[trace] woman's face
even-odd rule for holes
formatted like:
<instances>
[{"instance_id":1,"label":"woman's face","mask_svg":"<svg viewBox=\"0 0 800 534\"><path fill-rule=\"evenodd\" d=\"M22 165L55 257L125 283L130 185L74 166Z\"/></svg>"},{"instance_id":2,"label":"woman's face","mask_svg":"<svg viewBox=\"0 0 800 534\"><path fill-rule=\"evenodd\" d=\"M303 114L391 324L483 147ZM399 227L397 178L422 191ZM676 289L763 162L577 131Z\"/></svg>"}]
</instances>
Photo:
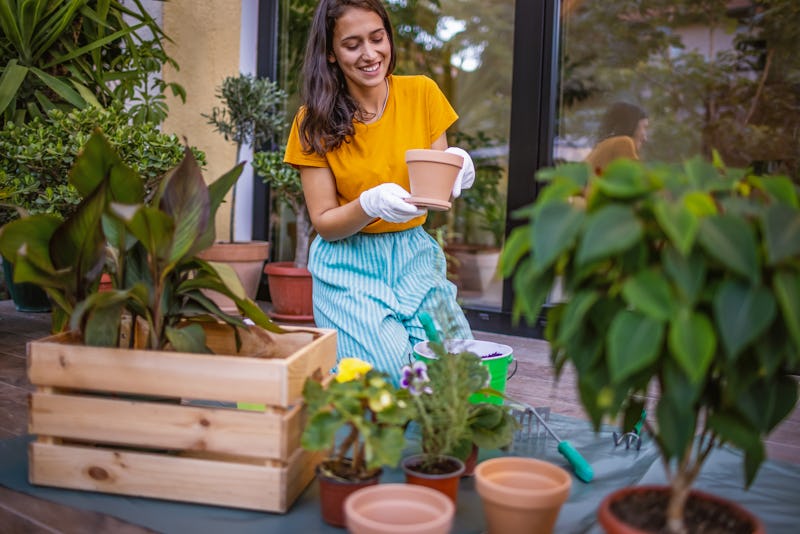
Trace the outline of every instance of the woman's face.
<instances>
[{"instance_id":1,"label":"woman's face","mask_svg":"<svg viewBox=\"0 0 800 534\"><path fill-rule=\"evenodd\" d=\"M647 132L649 125L649 119L645 118L640 119L634 132L633 139L637 149L638 151L647 140Z\"/></svg>"},{"instance_id":2,"label":"woman's face","mask_svg":"<svg viewBox=\"0 0 800 534\"><path fill-rule=\"evenodd\" d=\"M377 13L359 8L348 8L336 22L333 35L332 51L328 58L331 63L337 63L344 74L350 93L361 92L383 84L391 57L391 44L381 18Z\"/></svg>"}]
</instances>

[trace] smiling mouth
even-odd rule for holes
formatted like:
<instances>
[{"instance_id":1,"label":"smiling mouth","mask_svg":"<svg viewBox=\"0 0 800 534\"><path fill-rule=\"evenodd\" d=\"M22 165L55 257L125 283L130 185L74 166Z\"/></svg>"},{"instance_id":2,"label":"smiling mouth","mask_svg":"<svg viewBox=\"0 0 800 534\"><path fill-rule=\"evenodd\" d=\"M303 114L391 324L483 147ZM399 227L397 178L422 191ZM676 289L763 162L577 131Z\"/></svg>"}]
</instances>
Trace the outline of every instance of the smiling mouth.
<instances>
[{"instance_id":1,"label":"smiling mouth","mask_svg":"<svg viewBox=\"0 0 800 534\"><path fill-rule=\"evenodd\" d=\"M365 72L370 73L378 71L380 67L380 63L376 63L376 64L365 67L361 67L363 68L359 69Z\"/></svg>"}]
</instances>

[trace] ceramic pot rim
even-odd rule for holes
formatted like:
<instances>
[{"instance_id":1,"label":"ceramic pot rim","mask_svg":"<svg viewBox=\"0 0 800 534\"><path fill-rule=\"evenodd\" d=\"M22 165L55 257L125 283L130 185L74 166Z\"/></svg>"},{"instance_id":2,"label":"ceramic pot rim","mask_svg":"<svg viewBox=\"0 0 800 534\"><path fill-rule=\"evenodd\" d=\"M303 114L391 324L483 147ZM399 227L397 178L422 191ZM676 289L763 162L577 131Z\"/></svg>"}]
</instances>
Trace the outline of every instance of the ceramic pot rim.
<instances>
[{"instance_id":1,"label":"ceramic pot rim","mask_svg":"<svg viewBox=\"0 0 800 534\"><path fill-rule=\"evenodd\" d=\"M418 161L431 161L445 164L461 168L463 165L464 158L462 156L440 150L430 149L410 149L406 151L405 158L407 163Z\"/></svg>"},{"instance_id":2,"label":"ceramic pot rim","mask_svg":"<svg viewBox=\"0 0 800 534\"><path fill-rule=\"evenodd\" d=\"M435 480L456 477L460 477L463 473L465 469L464 462L457 458L452 456L445 456L443 457L458 464L459 464L459 469L449 473L437 474L430 474L410 468L406 464L414 461L423 459L426 456L423 454L417 454L406 457L402 460L401 465L403 471L417 477Z\"/></svg>"},{"instance_id":3,"label":"ceramic pot rim","mask_svg":"<svg viewBox=\"0 0 800 534\"><path fill-rule=\"evenodd\" d=\"M562 504L568 498L572 483L572 477L566 470L549 462L532 458L512 457L499 457L486 460L478 464L475 469L476 488L480 496L511 507L528 507L535 503L536 507L543 508ZM525 474L524 467L535 468L538 477L545 477L553 482L553 486L537 489L529 489L513 487L498 483L491 479L490 473L497 472L511 471L517 474Z\"/></svg>"},{"instance_id":4,"label":"ceramic pot rim","mask_svg":"<svg viewBox=\"0 0 800 534\"><path fill-rule=\"evenodd\" d=\"M358 501L367 497L371 494L389 492L404 492L409 496L417 496L424 502L434 505L441 512L434 519L423 522L398 525L390 525L361 515L358 520L362 525L376 532L384 532L388 534L406 533L413 529L418 530L430 531L438 527L444 527L452 521L455 514L455 506L451 499L441 492L437 490L423 486L399 483L386 483L359 489L348 496L344 503L346 522L353 512L353 508L357 505ZM411 499L405 498L403 502Z\"/></svg>"}]
</instances>

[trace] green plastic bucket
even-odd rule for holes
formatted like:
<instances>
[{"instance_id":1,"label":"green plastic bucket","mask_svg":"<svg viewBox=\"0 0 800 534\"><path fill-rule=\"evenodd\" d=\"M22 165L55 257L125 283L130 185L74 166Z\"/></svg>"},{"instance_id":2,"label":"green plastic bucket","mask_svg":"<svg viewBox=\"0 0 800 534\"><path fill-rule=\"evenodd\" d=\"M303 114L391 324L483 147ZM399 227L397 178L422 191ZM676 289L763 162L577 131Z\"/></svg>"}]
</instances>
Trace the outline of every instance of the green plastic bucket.
<instances>
[{"instance_id":1,"label":"green plastic bucket","mask_svg":"<svg viewBox=\"0 0 800 534\"><path fill-rule=\"evenodd\" d=\"M481 357L482 364L487 367L490 375L490 387L501 393L505 393L507 381L516 371L516 362L513 357L513 350L510 346L493 342L478 340L456 340L447 341L447 348L449 352L471 352ZM414 359L419 360L434 359L435 355L427 342L419 342L414 347ZM485 402L502 405L503 401L500 397L475 394L470 397L470 402ZM515 364L509 375L509 369L513 360Z\"/></svg>"}]
</instances>

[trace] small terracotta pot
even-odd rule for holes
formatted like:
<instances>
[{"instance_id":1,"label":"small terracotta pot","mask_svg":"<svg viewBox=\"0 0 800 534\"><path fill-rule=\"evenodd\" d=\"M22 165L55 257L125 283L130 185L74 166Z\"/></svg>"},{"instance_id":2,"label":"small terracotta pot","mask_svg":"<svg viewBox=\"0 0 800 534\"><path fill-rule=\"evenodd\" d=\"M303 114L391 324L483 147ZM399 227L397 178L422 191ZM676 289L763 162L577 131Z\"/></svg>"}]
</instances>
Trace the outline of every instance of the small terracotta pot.
<instances>
[{"instance_id":1,"label":"small terracotta pot","mask_svg":"<svg viewBox=\"0 0 800 534\"><path fill-rule=\"evenodd\" d=\"M378 484L382 471L377 473L374 477L369 479L356 481L346 481L329 477L323 474L319 465L316 470L319 487L321 511L322 517L325 522L334 526L341 527L345 527L345 520L344 503L348 496L356 491L369 486L373 486Z\"/></svg>"},{"instance_id":2,"label":"small terracotta pot","mask_svg":"<svg viewBox=\"0 0 800 534\"><path fill-rule=\"evenodd\" d=\"M454 520L455 506L451 500L441 493L428 487L405 484L382 484L358 490L352 494L345 500L345 510L346 524L348 531L354 534L387 534L412 532L416 534L446 534L450 532Z\"/></svg>"},{"instance_id":3,"label":"small terracotta pot","mask_svg":"<svg viewBox=\"0 0 800 534\"><path fill-rule=\"evenodd\" d=\"M271 300L273 308L269 313L271 318L283 321L292 321L309 322L313 321L313 307L312 292L313 282L310 271L306 268L296 268L293 262L270 262L265 265L263 270L267 277Z\"/></svg>"},{"instance_id":4,"label":"small terracotta pot","mask_svg":"<svg viewBox=\"0 0 800 534\"><path fill-rule=\"evenodd\" d=\"M568 498L572 481L570 474L562 468L548 462L531 458L511 457L500 457L482 461L475 469L476 489L482 501L489 533L506 534L528 533L545 534L552 532L562 505Z\"/></svg>"},{"instance_id":5,"label":"small terracotta pot","mask_svg":"<svg viewBox=\"0 0 800 534\"><path fill-rule=\"evenodd\" d=\"M229 264L233 268L242 284L246 294L251 300L256 298L258 287L262 272L263 266L269 255L269 249L270 243L265 241L252 241L248 242L218 242L197 254L197 257L209 261ZM215 291L207 290L201 290L225 312L231 314L238 314L238 308L232 299Z\"/></svg>"},{"instance_id":6,"label":"small terracotta pot","mask_svg":"<svg viewBox=\"0 0 800 534\"><path fill-rule=\"evenodd\" d=\"M442 460L453 466L453 470L449 472L433 474L419 470L423 463L425 456L420 454L407 457L402 461L401 465L405 475L407 483L417 485L428 487L439 491L449 497L455 505L457 498L460 478L465 469L464 463L457 458L449 456L442 457Z\"/></svg>"},{"instance_id":7,"label":"small terracotta pot","mask_svg":"<svg viewBox=\"0 0 800 534\"><path fill-rule=\"evenodd\" d=\"M113 283L111 275L108 273L102 273L101 276L98 288L98 292L105 292L113 290Z\"/></svg>"},{"instance_id":8,"label":"small terracotta pot","mask_svg":"<svg viewBox=\"0 0 800 534\"><path fill-rule=\"evenodd\" d=\"M653 491L660 492L670 492L670 487L658 485L643 485L641 486L632 486L613 491L604 498L598 509L598 519L605 532L612 534L648 534L648 532L634 527L624 522L613 513L611 508L614 503L636 493ZM736 516L743 521L751 523L753 527L752 534L765 534L766 531L763 524L757 517L735 502L707 493L697 490L690 490L689 499L702 499L712 501L730 509L731 515Z\"/></svg>"},{"instance_id":9,"label":"small terracotta pot","mask_svg":"<svg viewBox=\"0 0 800 534\"><path fill-rule=\"evenodd\" d=\"M439 150L423 149L406 150L406 160L409 174L411 198L405 199L410 203L433 210L444 211L451 207L450 196L457 176L463 165L463 157Z\"/></svg>"}]
</instances>

